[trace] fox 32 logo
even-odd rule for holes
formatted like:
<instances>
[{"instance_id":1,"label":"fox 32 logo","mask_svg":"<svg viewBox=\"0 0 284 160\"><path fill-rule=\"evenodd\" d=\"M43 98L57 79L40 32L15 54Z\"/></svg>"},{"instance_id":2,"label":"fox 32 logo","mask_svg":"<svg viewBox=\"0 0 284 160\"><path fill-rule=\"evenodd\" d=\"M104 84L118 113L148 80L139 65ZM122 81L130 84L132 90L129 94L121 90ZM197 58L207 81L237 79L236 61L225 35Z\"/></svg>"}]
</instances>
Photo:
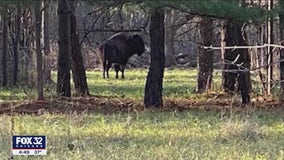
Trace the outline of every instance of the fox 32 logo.
<instances>
[{"instance_id":1,"label":"fox 32 logo","mask_svg":"<svg viewBox=\"0 0 284 160\"><path fill-rule=\"evenodd\" d=\"M46 136L13 136L13 140L12 138L13 144L12 149L13 155L46 155Z\"/></svg>"}]
</instances>

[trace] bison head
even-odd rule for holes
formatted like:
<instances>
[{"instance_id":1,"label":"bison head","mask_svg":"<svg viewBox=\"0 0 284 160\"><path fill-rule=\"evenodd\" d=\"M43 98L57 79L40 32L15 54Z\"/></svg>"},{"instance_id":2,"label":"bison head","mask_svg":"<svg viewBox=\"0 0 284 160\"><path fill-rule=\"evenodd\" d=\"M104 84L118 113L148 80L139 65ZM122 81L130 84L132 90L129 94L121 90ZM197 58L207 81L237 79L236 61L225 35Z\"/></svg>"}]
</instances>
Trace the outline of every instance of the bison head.
<instances>
[{"instance_id":1,"label":"bison head","mask_svg":"<svg viewBox=\"0 0 284 160\"><path fill-rule=\"evenodd\" d=\"M141 36L137 34L133 35L130 35L128 39L129 49L130 47L131 51L135 53L139 56L143 55L141 54L144 53L145 49L145 45L143 40Z\"/></svg>"}]
</instances>

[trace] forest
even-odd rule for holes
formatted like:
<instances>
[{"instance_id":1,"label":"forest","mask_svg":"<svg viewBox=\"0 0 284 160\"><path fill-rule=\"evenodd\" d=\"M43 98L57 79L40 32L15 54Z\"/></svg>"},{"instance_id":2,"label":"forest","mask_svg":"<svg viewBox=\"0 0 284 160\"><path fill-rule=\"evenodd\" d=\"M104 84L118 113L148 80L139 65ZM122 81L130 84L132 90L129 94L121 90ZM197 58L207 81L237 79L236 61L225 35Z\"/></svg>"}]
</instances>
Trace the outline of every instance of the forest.
<instances>
[{"instance_id":1,"label":"forest","mask_svg":"<svg viewBox=\"0 0 284 160\"><path fill-rule=\"evenodd\" d=\"M284 99L284 2L279 0L115 0L12 0L0 2L0 159L217 159L284 159L284 121L283 117L284 109L282 103ZM11 152L11 139L12 135L45 135L47 139L47 152L45 156L19 156Z\"/></svg>"}]
</instances>

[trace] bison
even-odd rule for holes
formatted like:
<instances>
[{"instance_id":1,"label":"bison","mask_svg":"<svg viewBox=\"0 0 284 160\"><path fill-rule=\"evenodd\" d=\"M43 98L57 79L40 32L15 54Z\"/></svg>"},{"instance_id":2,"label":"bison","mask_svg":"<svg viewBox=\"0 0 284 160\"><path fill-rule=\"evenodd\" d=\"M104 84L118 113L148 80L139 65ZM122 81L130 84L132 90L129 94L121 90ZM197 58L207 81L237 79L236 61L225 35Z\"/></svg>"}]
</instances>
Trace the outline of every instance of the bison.
<instances>
[{"instance_id":1,"label":"bison","mask_svg":"<svg viewBox=\"0 0 284 160\"><path fill-rule=\"evenodd\" d=\"M129 35L131 34L121 33L117 33L105 41L99 48L100 51L103 64L103 78L105 78L105 71L107 75L107 78L109 78L109 70L112 64L115 64L114 68L116 72L116 78L118 78L118 72L120 71L122 72L121 79L125 78L124 74L124 70L127 63L130 57L136 54L140 57L145 50L145 46L144 42L142 38L139 34Z\"/></svg>"}]
</instances>

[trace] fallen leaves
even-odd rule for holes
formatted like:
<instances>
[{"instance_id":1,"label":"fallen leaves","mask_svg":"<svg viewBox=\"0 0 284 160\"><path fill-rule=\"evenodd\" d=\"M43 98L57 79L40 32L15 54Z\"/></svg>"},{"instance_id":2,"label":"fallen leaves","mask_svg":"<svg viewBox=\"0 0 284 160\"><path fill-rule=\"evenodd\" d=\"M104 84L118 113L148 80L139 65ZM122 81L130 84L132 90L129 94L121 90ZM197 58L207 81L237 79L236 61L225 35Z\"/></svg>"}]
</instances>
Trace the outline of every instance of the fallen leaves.
<instances>
[{"instance_id":1,"label":"fallen leaves","mask_svg":"<svg viewBox=\"0 0 284 160\"><path fill-rule=\"evenodd\" d=\"M135 112L151 110L153 109L146 109L141 100L112 97L98 96L92 96L88 97L82 97L46 100L40 100L42 101L34 100L18 102L12 102L0 103L0 114L10 114L14 113L25 114L31 114L40 115L46 113L66 113L70 111L72 112L75 111L79 113L101 113L124 112ZM210 94L199 95L198 98L178 98L174 99L164 98L164 106L157 110L168 111L180 111L194 109L206 110L210 110L214 109L219 110L236 108L240 108L241 104L236 98L231 95L221 94L216 93ZM252 105L256 108L264 108L268 109L283 108L281 103L271 97L262 97L258 96L252 98Z\"/></svg>"}]
</instances>

